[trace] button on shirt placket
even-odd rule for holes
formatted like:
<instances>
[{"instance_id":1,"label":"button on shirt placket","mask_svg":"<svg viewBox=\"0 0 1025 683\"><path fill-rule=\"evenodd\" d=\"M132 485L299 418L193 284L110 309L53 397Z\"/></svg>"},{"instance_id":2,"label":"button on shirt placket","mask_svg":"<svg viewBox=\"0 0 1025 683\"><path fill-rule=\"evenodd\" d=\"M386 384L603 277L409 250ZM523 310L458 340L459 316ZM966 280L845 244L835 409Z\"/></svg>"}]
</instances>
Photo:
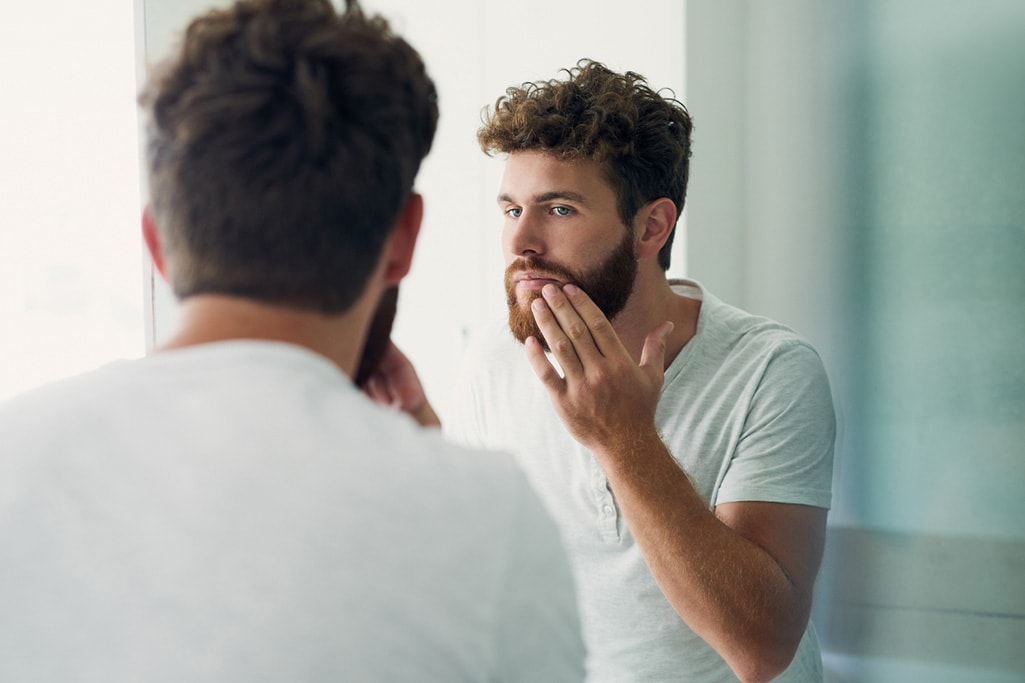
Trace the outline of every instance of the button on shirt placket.
<instances>
[{"instance_id":1,"label":"button on shirt placket","mask_svg":"<svg viewBox=\"0 0 1025 683\"><path fill-rule=\"evenodd\" d=\"M606 477L598 464L592 456L591 461L591 482L596 508L596 519L598 532L602 540L609 542L619 542L620 538L618 526L618 509L608 485Z\"/></svg>"}]
</instances>

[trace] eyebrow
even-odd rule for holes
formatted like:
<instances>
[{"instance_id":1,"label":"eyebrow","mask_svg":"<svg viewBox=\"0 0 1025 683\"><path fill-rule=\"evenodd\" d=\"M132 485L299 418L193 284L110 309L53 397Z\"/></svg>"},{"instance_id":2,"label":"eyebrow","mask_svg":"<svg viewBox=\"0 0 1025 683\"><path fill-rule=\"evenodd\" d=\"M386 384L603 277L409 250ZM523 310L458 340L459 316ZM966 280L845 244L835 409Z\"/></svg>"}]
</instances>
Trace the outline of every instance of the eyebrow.
<instances>
[{"instance_id":1,"label":"eyebrow","mask_svg":"<svg viewBox=\"0 0 1025 683\"><path fill-rule=\"evenodd\" d=\"M543 193L534 196L532 200L536 203L545 203L557 200L565 200L574 202L585 206L589 204L586 198L579 193L567 190L557 190ZM516 203L509 194L503 193L496 198L499 203L503 202Z\"/></svg>"}]
</instances>

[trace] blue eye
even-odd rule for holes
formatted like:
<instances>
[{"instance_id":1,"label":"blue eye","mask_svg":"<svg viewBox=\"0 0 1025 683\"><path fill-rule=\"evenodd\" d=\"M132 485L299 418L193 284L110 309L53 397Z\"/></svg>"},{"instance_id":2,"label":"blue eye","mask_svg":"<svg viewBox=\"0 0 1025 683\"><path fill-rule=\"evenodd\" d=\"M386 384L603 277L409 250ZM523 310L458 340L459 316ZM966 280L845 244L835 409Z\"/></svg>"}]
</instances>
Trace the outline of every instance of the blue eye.
<instances>
[{"instance_id":1,"label":"blue eye","mask_svg":"<svg viewBox=\"0 0 1025 683\"><path fill-rule=\"evenodd\" d=\"M521 208L514 207L512 208L508 208L503 212L508 216L514 218L519 218L523 212Z\"/></svg>"},{"instance_id":2,"label":"blue eye","mask_svg":"<svg viewBox=\"0 0 1025 683\"><path fill-rule=\"evenodd\" d=\"M556 215L561 216L568 216L572 213L572 209L570 207L562 206L555 206L551 209Z\"/></svg>"}]
</instances>

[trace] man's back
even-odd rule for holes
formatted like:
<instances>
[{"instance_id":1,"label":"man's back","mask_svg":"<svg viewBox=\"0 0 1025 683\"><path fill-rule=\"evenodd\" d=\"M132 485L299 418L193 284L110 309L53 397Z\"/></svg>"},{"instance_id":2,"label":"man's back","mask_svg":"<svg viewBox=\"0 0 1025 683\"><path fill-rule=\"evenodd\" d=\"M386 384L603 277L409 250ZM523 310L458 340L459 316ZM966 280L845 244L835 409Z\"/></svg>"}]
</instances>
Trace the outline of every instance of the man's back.
<instances>
[{"instance_id":1,"label":"man's back","mask_svg":"<svg viewBox=\"0 0 1025 683\"><path fill-rule=\"evenodd\" d=\"M370 404L331 363L319 356L285 343L225 342L158 354L150 359L119 364L9 402L0 414L0 680L418 680L580 680L582 656L572 580L556 531L517 470L504 458L456 450L437 436Z\"/></svg>"}]
</instances>

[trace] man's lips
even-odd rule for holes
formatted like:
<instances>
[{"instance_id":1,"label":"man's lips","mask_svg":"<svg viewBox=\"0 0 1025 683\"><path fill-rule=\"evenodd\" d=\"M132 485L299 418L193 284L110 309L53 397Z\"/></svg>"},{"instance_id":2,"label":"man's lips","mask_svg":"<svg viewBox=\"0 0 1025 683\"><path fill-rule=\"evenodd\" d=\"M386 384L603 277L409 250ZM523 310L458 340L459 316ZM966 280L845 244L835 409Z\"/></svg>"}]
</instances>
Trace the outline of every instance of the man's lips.
<instances>
[{"instance_id":1,"label":"man's lips","mask_svg":"<svg viewBox=\"0 0 1025 683\"><path fill-rule=\"evenodd\" d=\"M537 289L541 289L545 284L552 283L560 286L563 284L562 280L551 275L543 273L528 271L515 273L513 280L517 288L521 288L530 290Z\"/></svg>"}]
</instances>

